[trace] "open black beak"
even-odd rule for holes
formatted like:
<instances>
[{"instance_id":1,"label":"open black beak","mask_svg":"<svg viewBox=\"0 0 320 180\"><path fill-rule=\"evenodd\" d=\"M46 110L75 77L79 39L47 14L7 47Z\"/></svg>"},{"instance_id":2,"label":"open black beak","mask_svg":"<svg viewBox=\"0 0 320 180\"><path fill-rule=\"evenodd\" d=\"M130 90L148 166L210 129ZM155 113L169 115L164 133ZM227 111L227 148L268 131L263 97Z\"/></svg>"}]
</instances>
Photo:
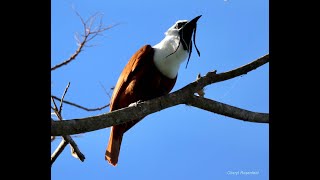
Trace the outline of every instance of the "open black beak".
<instances>
[{"instance_id":1,"label":"open black beak","mask_svg":"<svg viewBox=\"0 0 320 180\"><path fill-rule=\"evenodd\" d=\"M195 31L198 19L203 15L200 15L196 17L190 21L181 28L179 32L180 36L182 39L182 44L184 49L189 51L190 50L189 48L193 32Z\"/></svg>"},{"instance_id":2,"label":"open black beak","mask_svg":"<svg viewBox=\"0 0 320 180\"><path fill-rule=\"evenodd\" d=\"M200 15L196 17L190 21L185 25L185 28L188 28L186 29L190 28L194 28L195 27L198 20L202 15Z\"/></svg>"},{"instance_id":3,"label":"open black beak","mask_svg":"<svg viewBox=\"0 0 320 180\"><path fill-rule=\"evenodd\" d=\"M180 41L182 44L185 51L186 49L189 53L188 62L187 60L186 69L188 64L188 63L191 56L192 50L192 41L191 39L193 34L193 42L199 56L200 56L200 52L197 47L195 41L196 31L197 27L197 23L198 19L203 15L199 15L190 21L181 28L179 32L180 36Z\"/></svg>"}]
</instances>

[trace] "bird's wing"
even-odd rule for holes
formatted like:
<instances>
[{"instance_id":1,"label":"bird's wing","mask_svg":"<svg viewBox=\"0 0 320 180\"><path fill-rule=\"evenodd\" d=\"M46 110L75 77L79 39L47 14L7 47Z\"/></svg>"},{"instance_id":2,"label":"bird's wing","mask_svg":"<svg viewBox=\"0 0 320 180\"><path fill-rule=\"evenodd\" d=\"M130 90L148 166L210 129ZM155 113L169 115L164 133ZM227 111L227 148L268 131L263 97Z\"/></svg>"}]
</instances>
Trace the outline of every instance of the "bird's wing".
<instances>
[{"instance_id":1,"label":"bird's wing","mask_svg":"<svg viewBox=\"0 0 320 180\"><path fill-rule=\"evenodd\" d=\"M118 107L116 106L119 96L119 95L126 87L129 80L130 82L130 79L137 71L142 65L146 63L147 58L144 57L148 56L152 51L152 47L150 45L146 45L142 47L132 56L127 64L123 70L120 76L114 89L112 97L110 103L110 111L120 108L122 108L123 107Z\"/></svg>"}]
</instances>

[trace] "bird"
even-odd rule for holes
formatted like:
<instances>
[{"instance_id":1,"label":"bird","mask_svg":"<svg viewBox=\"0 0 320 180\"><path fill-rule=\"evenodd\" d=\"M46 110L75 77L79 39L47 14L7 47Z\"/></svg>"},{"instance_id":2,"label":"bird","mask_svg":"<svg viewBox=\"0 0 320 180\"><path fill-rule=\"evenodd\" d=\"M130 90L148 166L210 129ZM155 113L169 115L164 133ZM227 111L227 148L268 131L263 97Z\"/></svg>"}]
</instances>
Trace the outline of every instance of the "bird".
<instances>
[{"instance_id":1,"label":"bird","mask_svg":"<svg viewBox=\"0 0 320 180\"><path fill-rule=\"evenodd\" d=\"M199 56L201 55L195 43L195 39L197 23L198 19L203 15L199 15L191 20L177 20L165 33L165 37L157 44L153 46L148 44L143 46L137 51L132 56L122 71L114 88L110 103L110 112L119 109L126 107L136 102L149 100L169 93L173 88L176 82L180 65L183 62L188 58L188 65L192 50L192 34L193 36L193 42ZM115 166L117 165L122 141L124 133L144 118L139 118L123 124L115 125L111 127L108 145L105 154L105 158L111 165Z\"/></svg>"}]
</instances>

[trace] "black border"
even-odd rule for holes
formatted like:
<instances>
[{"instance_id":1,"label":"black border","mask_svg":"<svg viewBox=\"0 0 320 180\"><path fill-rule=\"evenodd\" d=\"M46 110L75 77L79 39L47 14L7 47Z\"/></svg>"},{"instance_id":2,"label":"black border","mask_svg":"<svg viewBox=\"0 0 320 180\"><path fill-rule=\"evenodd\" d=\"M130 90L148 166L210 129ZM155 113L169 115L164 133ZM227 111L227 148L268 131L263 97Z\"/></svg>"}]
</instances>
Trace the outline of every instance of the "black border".
<instances>
[{"instance_id":1,"label":"black border","mask_svg":"<svg viewBox=\"0 0 320 180\"><path fill-rule=\"evenodd\" d=\"M4 177L10 177L10 179L21 179L20 176L24 179L50 179L51 176L50 171L50 152L51 145L50 140L50 114L51 74L50 70L51 48L51 1L25 1L17 2L13 1L11 5L9 1L5 4L2 18L3 30L4 31L2 45L6 47L2 58L2 75L3 83L1 87L2 91L3 99L8 99L2 104L7 107L2 112L2 121L5 122L2 126L3 133L2 152L2 159L8 162L1 162L4 166Z\"/></svg>"}]
</instances>

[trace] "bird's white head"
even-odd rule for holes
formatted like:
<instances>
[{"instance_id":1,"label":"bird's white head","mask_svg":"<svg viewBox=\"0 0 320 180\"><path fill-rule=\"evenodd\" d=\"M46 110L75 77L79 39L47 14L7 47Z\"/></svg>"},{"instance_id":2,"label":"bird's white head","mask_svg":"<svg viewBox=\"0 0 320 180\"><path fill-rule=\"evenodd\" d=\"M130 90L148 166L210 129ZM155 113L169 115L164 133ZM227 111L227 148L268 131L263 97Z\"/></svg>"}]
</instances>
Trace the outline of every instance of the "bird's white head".
<instances>
[{"instance_id":1,"label":"bird's white head","mask_svg":"<svg viewBox=\"0 0 320 180\"><path fill-rule=\"evenodd\" d=\"M171 35L179 35L179 32L184 25L187 24L188 20L178 20L175 24L168 29L165 33L166 36Z\"/></svg>"},{"instance_id":2,"label":"bird's white head","mask_svg":"<svg viewBox=\"0 0 320 180\"><path fill-rule=\"evenodd\" d=\"M188 56L188 62L192 51L192 34L193 36L193 41L199 56L201 55L197 48L195 44L195 37L197 22L201 15L196 17L190 21L186 20L179 20L165 32L165 38L159 43L152 47L155 49L154 60L156 67L166 76L170 78L176 77L180 65Z\"/></svg>"}]
</instances>

